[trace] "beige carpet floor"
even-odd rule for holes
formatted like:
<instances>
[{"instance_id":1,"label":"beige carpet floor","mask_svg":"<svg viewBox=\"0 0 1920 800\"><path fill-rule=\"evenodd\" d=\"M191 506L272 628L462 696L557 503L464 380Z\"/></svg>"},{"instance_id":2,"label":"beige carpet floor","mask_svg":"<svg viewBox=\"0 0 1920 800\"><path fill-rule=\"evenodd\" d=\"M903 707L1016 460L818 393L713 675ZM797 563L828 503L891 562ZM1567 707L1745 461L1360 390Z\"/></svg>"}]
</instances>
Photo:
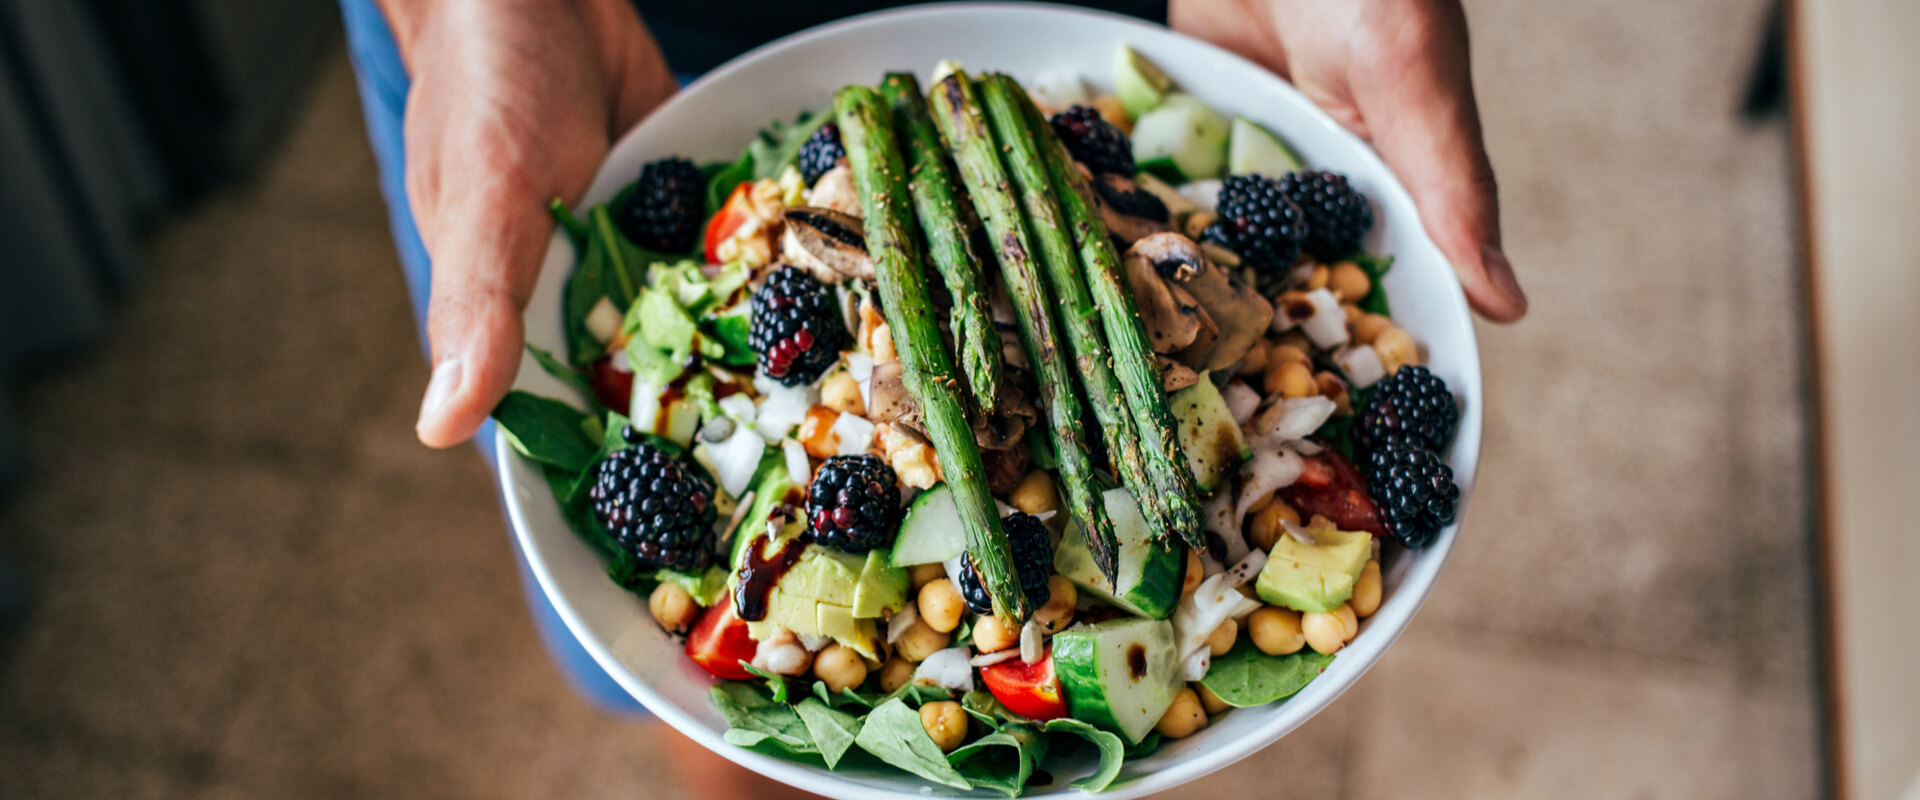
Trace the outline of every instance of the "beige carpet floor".
<instances>
[{"instance_id":1,"label":"beige carpet floor","mask_svg":"<svg viewBox=\"0 0 1920 800\"><path fill-rule=\"evenodd\" d=\"M1760 0L1651 0L1598 4L1471 1L1481 101L1504 192L1507 243L1535 302L1526 324L1481 329L1491 402L1483 472L1470 526L1437 592L1401 643L1346 697L1281 744L1181 791L1182 796L1357 798L1808 798L1820 783L1803 374L1788 136L1783 122L1749 126L1732 115L1766 4ZM677 797L649 728L605 717L577 699L549 665L531 627L487 474L472 451L429 452L412 441L411 423L424 374L344 56L330 63L285 145L264 172L157 228L146 250L150 266L102 346L26 391L30 462L25 484L0 503L0 546L38 580L39 608L26 630L0 648L0 797Z\"/></svg>"}]
</instances>

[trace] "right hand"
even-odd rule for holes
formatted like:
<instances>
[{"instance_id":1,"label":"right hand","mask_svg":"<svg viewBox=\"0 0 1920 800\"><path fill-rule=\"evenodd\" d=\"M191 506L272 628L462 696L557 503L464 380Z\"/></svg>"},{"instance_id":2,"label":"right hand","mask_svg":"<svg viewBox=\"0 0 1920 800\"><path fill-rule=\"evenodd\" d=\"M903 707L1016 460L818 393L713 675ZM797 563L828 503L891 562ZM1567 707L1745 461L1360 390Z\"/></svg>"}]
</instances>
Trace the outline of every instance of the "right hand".
<instances>
[{"instance_id":1,"label":"right hand","mask_svg":"<svg viewBox=\"0 0 1920 800\"><path fill-rule=\"evenodd\" d=\"M412 79L404 119L407 197L433 267L427 326L433 369L416 429L421 442L434 447L448 447L472 437L513 382L525 347L522 313L532 291L553 226L546 204L555 197L574 203L593 178L612 141L675 92L676 85L655 42L626 0L491 0L471 3L430 0L384 0L383 6Z\"/></svg>"}]
</instances>

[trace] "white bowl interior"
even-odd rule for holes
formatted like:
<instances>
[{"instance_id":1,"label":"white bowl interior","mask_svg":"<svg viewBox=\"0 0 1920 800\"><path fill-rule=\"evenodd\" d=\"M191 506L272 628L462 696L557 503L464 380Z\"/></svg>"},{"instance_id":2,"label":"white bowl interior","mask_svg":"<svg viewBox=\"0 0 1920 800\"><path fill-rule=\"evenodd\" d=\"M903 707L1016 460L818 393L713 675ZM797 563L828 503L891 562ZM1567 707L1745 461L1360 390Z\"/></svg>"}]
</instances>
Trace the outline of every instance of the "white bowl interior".
<instances>
[{"instance_id":1,"label":"white bowl interior","mask_svg":"<svg viewBox=\"0 0 1920 800\"><path fill-rule=\"evenodd\" d=\"M607 201L651 159L674 153L700 161L731 160L766 122L829 106L832 90L849 83L875 84L888 70L913 70L925 82L937 59L959 59L974 71L1002 71L1024 79L1046 69L1075 68L1095 87L1107 87L1114 49L1124 41L1165 69L1182 89L1227 113L1244 115L1281 134L1310 165L1345 173L1376 205L1377 222L1366 249L1397 256L1386 283L1396 321L1423 343L1431 368L1453 388L1463 404L1459 430L1448 456L1461 489L1460 519L1472 494L1482 430L1481 373L1469 311L1451 268L1423 231L1410 198L1369 147L1329 119L1289 85L1256 65L1214 47L1134 19L1067 7L1009 4L943 4L902 9L854 18L770 44L704 77L657 111L616 145L583 202L588 205ZM512 526L538 581L572 631L610 674L655 714L695 740L756 771L822 795L847 798L926 797L924 781L891 769L829 771L733 747L720 739L726 725L707 699L712 679L682 656L679 645L652 621L641 599L606 580L601 561L566 525L536 466L511 454L499 466ZM1387 568L1385 603L1326 672L1295 697L1268 707L1234 710L1191 738L1167 744L1151 757L1129 762L1119 781L1102 796L1125 799L1167 789L1243 758L1282 737L1336 698L1375 662L1406 626L1428 593L1458 534L1458 521L1424 551L1400 554ZM570 242L556 233L526 319L531 342L559 353L564 349L561 288L576 259ZM570 397L569 390L527 358L516 387L550 396ZM1030 788L1032 796L1075 792L1066 784L1091 768L1091 759L1054 768L1051 786ZM967 795L934 786L935 795ZM501 433L499 452L512 453Z\"/></svg>"}]
</instances>

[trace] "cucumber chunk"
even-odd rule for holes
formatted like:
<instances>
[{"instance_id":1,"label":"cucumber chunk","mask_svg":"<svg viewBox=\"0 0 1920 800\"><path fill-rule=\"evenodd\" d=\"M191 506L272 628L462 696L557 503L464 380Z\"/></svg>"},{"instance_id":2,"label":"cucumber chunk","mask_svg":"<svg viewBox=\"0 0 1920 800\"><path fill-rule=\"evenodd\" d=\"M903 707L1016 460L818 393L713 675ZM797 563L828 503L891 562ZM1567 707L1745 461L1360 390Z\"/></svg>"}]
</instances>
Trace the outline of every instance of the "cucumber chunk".
<instances>
[{"instance_id":1,"label":"cucumber chunk","mask_svg":"<svg viewBox=\"0 0 1920 800\"><path fill-rule=\"evenodd\" d=\"M1135 159L1144 170L1166 172L1164 161L1169 161L1180 179L1191 180L1220 177L1226 161L1230 125L1227 119L1195 98L1177 92L1166 95L1157 107L1141 116L1135 123L1132 140ZM1162 175L1173 183L1175 175Z\"/></svg>"},{"instance_id":2,"label":"cucumber chunk","mask_svg":"<svg viewBox=\"0 0 1920 800\"><path fill-rule=\"evenodd\" d=\"M901 567L944 562L965 552L964 534L956 505L947 486L941 482L915 497L905 514L894 543L889 560L892 566Z\"/></svg>"},{"instance_id":3,"label":"cucumber chunk","mask_svg":"<svg viewBox=\"0 0 1920 800\"><path fill-rule=\"evenodd\" d=\"M1220 393L1205 374L1196 384L1175 392L1168 397L1168 405L1176 420L1178 437L1198 485L1203 492L1211 493L1236 469L1253 455L1252 449Z\"/></svg>"},{"instance_id":4,"label":"cucumber chunk","mask_svg":"<svg viewBox=\"0 0 1920 800\"><path fill-rule=\"evenodd\" d=\"M1136 744L1157 724L1182 686L1173 629L1168 621L1137 618L1122 618L1066 630L1054 637L1052 656L1072 717L1111 731Z\"/></svg>"},{"instance_id":5,"label":"cucumber chunk","mask_svg":"<svg viewBox=\"0 0 1920 800\"><path fill-rule=\"evenodd\" d=\"M1237 115L1232 121L1229 140L1228 171L1230 175L1258 174L1277 179L1302 168L1300 159L1287 145L1260 125Z\"/></svg>"},{"instance_id":6,"label":"cucumber chunk","mask_svg":"<svg viewBox=\"0 0 1920 800\"><path fill-rule=\"evenodd\" d=\"M1161 545L1142 515L1134 498L1123 488L1114 488L1103 493L1103 502L1114 527L1118 546L1116 580L1111 585L1096 565L1083 535L1076 525L1068 524L1055 551L1055 569L1083 591L1138 616L1160 619L1166 617L1178 602L1185 563L1183 555L1178 549Z\"/></svg>"},{"instance_id":7,"label":"cucumber chunk","mask_svg":"<svg viewBox=\"0 0 1920 800\"><path fill-rule=\"evenodd\" d=\"M1129 116L1136 119L1160 104L1172 85L1171 79L1158 67L1123 43L1117 50L1113 77L1116 94Z\"/></svg>"}]
</instances>

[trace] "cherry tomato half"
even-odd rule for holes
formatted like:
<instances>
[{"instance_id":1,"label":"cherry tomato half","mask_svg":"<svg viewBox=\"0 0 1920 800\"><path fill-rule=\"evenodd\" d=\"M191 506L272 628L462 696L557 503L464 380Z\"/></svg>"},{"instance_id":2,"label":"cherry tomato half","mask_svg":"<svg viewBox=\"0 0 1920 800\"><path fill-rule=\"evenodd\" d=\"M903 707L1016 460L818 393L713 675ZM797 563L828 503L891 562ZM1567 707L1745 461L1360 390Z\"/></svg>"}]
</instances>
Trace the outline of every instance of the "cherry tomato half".
<instances>
[{"instance_id":1,"label":"cherry tomato half","mask_svg":"<svg viewBox=\"0 0 1920 800\"><path fill-rule=\"evenodd\" d=\"M689 657L712 675L725 679L746 680L754 677L740 663L752 661L757 651L757 643L752 639L746 623L736 615L731 600L724 600L706 609L693 627L686 640L686 652Z\"/></svg>"},{"instance_id":2,"label":"cherry tomato half","mask_svg":"<svg viewBox=\"0 0 1920 800\"><path fill-rule=\"evenodd\" d=\"M1029 665L1017 657L982 668L981 675L990 693L1009 710L1035 720L1048 720L1067 716L1068 711L1060 684L1055 673L1050 651L1038 662Z\"/></svg>"},{"instance_id":3,"label":"cherry tomato half","mask_svg":"<svg viewBox=\"0 0 1920 800\"><path fill-rule=\"evenodd\" d=\"M750 182L743 182L734 188L720 210L709 220L705 233L705 256L708 263L717 264L722 262L717 253L718 245L728 238L751 218L748 195Z\"/></svg>"}]
</instances>

